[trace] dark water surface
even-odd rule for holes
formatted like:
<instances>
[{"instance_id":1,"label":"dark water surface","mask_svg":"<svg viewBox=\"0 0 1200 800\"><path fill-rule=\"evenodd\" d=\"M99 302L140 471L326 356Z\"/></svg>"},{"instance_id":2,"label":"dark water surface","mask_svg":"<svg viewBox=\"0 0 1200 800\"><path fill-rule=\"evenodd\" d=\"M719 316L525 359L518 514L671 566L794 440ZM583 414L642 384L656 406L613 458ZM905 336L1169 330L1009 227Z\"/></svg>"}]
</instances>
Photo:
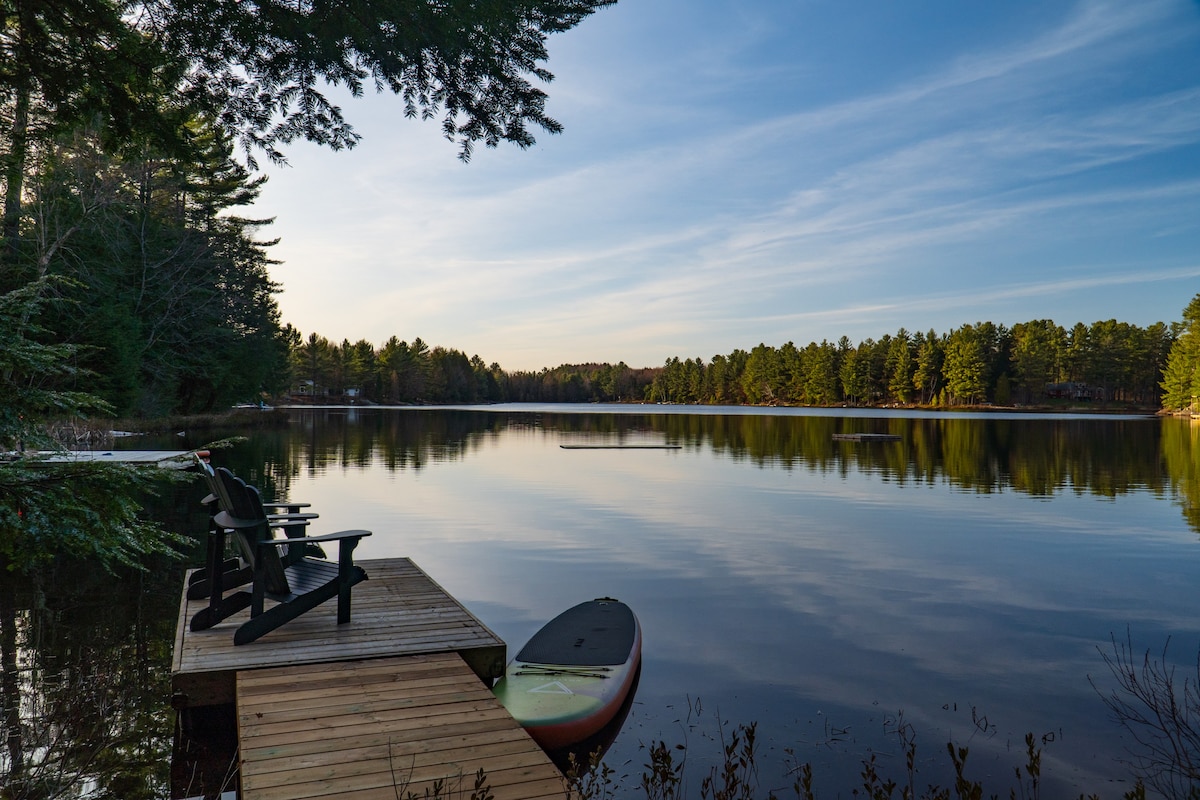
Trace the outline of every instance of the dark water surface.
<instances>
[{"instance_id":1,"label":"dark water surface","mask_svg":"<svg viewBox=\"0 0 1200 800\"><path fill-rule=\"evenodd\" d=\"M757 722L760 782L764 789L790 786L789 764L811 761L821 797L849 797L864 759L875 752L881 769L900 777L904 765L896 733L898 713L918 738L918 786L947 781L945 741L970 746L967 774L1006 797L1029 731L1043 741L1047 797L1092 792L1115 798L1128 788L1127 741L1090 683L1113 684L1100 654L1129 636L1135 649L1160 651L1171 636L1173 657L1194 668L1198 641L1200 553L1200 428L1183 421L1133 417L980 415L662 407L495 406L476 409L294 409L289 429L265 432L215 458L274 496L309 501L321 515L315 534L350 527L375 531L357 550L358 559L409 556L517 650L549 617L582 600L609 594L630 604L644 627L644 666L636 703L607 758L633 797L651 742L687 743L688 781L694 796L717 751L722 727ZM131 632L151 652L140 661L161 676L174 617L171 609ZM835 432L895 433L897 442L834 442ZM562 445L680 445L679 449L562 449ZM170 718L164 693L160 717L145 698L150 729ZM56 628L70 630L72 616L59 614Z\"/></svg>"}]
</instances>

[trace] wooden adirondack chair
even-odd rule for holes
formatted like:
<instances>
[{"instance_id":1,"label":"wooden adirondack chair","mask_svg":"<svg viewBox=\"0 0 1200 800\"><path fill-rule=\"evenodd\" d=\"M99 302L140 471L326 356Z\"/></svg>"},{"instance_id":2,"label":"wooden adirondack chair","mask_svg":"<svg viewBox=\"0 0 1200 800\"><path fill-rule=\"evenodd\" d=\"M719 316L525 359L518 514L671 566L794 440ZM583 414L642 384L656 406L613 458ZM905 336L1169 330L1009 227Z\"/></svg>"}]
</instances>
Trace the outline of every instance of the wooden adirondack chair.
<instances>
[{"instance_id":1,"label":"wooden adirondack chair","mask_svg":"<svg viewBox=\"0 0 1200 800\"><path fill-rule=\"evenodd\" d=\"M217 473L206 459L196 454L197 468L209 488L209 493L201 502L209 507L210 527L205 567L190 574L187 592L187 599L199 599L211 596L214 591L219 598L223 589L235 587L249 582L252 578L251 561L241 559L224 559L225 541L224 531L217 531L212 519L221 511L232 511L228 494ZM310 507L308 503L284 502L280 503L264 503L264 508L276 512L267 514L268 519L289 537L302 537L309 520L319 518L316 513L301 513L300 509ZM305 554L325 558L319 545L310 545L304 550L296 549L295 558Z\"/></svg>"},{"instance_id":2,"label":"wooden adirondack chair","mask_svg":"<svg viewBox=\"0 0 1200 800\"><path fill-rule=\"evenodd\" d=\"M272 529L278 527L266 514L257 489L222 468L215 473L224 495L220 502L228 501L230 510L222 510L213 516L214 535L223 551L223 531L233 535L250 567L252 577L250 593L242 590L223 597L214 584L209 605L195 614L190 623L192 631L209 628L249 605L252 616L236 630L234 645L249 643L330 599L338 597L338 624L349 623L351 614L351 587L368 577L363 569L353 564L353 551L361 539L372 534L364 530L351 530L315 537L293 536L280 540L273 538ZM336 541L340 547L337 563L307 556L305 552L310 545ZM266 609L267 598L277 603Z\"/></svg>"}]
</instances>

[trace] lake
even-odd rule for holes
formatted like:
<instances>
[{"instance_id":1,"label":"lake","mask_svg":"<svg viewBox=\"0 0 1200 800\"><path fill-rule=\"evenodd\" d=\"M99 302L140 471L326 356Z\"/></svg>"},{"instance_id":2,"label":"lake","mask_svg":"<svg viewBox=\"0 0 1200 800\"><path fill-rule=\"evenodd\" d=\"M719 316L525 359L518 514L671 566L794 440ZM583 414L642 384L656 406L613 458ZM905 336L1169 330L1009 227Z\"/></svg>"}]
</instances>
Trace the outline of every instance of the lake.
<instances>
[{"instance_id":1,"label":"lake","mask_svg":"<svg viewBox=\"0 0 1200 800\"><path fill-rule=\"evenodd\" d=\"M949 780L946 741L970 747L967 776L984 781L986 791L1006 795L1030 732L1042 747L1046 796L1096 792L1114 798L1129 788L1128 739L1094 689L1116 686L1101 654L1128 640L1138 656L1170 643L1169 661L1196 669L1200 561L1200 428L1186 421L1143 417L647 406L506 405L469 408L292 409L287 429L255 432L247 442L212 456L274 497L308 501L321 516L314 534L352 527L375 531L355 552L358 559L408 556L516 650L549 618L580 601L610 595L629 603L643 624L644 664L635 704L605 760L623 777L619 796L641 796L639 780L649 744L687 744L687 781L695 791L737 724L756 723L761 791L790 787L795 763L811 762L820 797L848 796L872 752L881 771L903 778L899 726L917 737L918 786ZM838 433L891 433L898 441L835 442ZM638 445L627 449L565 449L560 445Z\"/></svg>"}]
</instances>

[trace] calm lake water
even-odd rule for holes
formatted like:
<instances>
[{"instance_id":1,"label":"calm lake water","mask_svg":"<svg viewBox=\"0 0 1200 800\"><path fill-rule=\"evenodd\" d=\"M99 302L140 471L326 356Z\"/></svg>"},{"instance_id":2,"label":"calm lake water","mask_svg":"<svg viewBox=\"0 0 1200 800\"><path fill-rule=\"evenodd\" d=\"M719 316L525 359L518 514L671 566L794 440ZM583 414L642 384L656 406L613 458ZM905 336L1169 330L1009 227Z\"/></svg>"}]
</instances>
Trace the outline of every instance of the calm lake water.
<instances>
[{"instance_id":1,"label":"calm lake water","mask_svg":"<svg viewBox=\"0 0 1200 800\"><path fill-rule=\"evenodd\" d=\"M1088 680L1112 683L1099 651L1111 649L1112 636L1158 651L1170 636L1182 663L1196 656L1200 547L1195 526L1196 428L1184 421L1129 417L981 415L670 407L502 406L479 409L294 410L289 431L260 437L229 459L274 492L314 503L323 531L357 526L376 532L357 551L360 558L410 556L516 650L552 615L580 601L608 594L631 604L644 628L644 667L636 704L607 761L621 772L640 773L647 743L686 742L693 786L711 763L721 725L757 722L763 788L788 786L786 748L815 767L818 785L830 792L856 785L862 759L872 752L899 773L896 714L914 727L927 781L944 780L945 741L969 745L974 776L996 775L1003 795L1028 731L1046 739L1045 769L1060 788L1117 795L1124 778L1122 734ZM900 442L836 443L833 433L895 433ZM562 449L563 444L680 445L679 449Z\"/></svg>"},{"instance_id":2,"label":"calm lake water","mask_svg":"<svg viewBox=\"0 0 1200 800\"><path fill-rule=\"evenodd\" d=\"M551 616L580 601L607 594L630 604L644 631L644 666L635 704L606 761L625 777L621 796L637 796L648 744L686 743L691 795L716 757L721 728L756 722L762 789L790 786L789 765L811 761L821 797L848 797L869 754L899 779L904 767L895 725L899 713L918 738L919 786L947 780L946 741L970 746L967 774L1006 797L1029 731L1043 742L1047 797L1092 792L1115 798L1128 788L1127 741L1091 684L1113 686L1101 655L1128 636L1135 650L1160 652L1170 637L1172 658L1194 669L1199 637L1200 428L1185 421L1135 417L986 415L830 410L512 405L456 409L292 409L289 428L265 432L213 457L274 497L310 501L321 516L314 534L350 527L374 530L355 553L359 559L409 556L516 650ZM838 442L834 433L895 433L896 442ZM677 445L679 449L562 449L579 444Z\"/></svg>"}]
</instances>

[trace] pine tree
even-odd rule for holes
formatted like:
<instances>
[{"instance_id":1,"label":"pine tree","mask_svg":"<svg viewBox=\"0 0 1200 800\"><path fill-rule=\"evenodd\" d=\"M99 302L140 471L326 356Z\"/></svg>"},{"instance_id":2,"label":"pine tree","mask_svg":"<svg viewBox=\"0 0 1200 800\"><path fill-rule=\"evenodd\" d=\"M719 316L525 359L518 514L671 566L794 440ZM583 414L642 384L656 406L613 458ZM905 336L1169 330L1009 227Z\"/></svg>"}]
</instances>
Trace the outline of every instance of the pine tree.
<instances>
[{"instance_id":1,"label":"pine tree","mask_svg":"<svg viewBox=\"0 0 1200 800\"><path fill-rule=\"evenodd\" d=\"M932 329L916 343L917 361L913 379L921 402L934 403L943 385L942 369L944 360L944 347L942 341Z\"/></svg>"},{"instance_id":2,"label":"pine tree","mask_svg":"<svg viewBox=\"0 0 1200 800\"><path fill-rule=\"evenodd\" d=\"M60 464L48 463L33 456L33 451L62 449L50 435L45 423L68 416L78 419L107 413L107 406L95 396L65 388L80 376L75 363L76 348L70 345L41 343L42 330L35 321L62 288L62 279L45 278L0 296L0 450L19 453L17 458L0 462L0 571L28 571L63 553L111 567L136 563L150 553L172 553L181 539L139 518L135 496L170 471L89 462Z\"/></svg>"},{"instance_id":3,"label":"pine tree","mask_svg":"<svg viewBox=\"0 0 1200 800\"><path fill-rule=\"evenodd\" d=\"M1177 412L1194 406L1194 398L1200 395L1200 294L1197 294L1184 310L1178 334L1169 352L1161 384L1163 391L1162 408Z\"/></svg>"},{"instance_id":4,"label":"pine tree","mask_svg":"<svg viewBox=\"0 0 1200 800\"><path fill-rule=\"evenodd\" d=\"M947 391L953 402L968 404L980 402L986 397L986 371L987 367L983 340L977 327L967 324L951 332L947 339L945 350L944 372Z\"/></svg>"},{"instance_id":5,"label":"pine tree","mask_svg":"<svg viewBox=\"0 0 1200 800\"><path fill-rule=\"evenodd\" d=\"M888 393L896 402L907 403L911 399L914 387L913 378L915 366L909 333L902 327L892 339L887 351L886 372Z\"/></svg>"}]
</instances>

